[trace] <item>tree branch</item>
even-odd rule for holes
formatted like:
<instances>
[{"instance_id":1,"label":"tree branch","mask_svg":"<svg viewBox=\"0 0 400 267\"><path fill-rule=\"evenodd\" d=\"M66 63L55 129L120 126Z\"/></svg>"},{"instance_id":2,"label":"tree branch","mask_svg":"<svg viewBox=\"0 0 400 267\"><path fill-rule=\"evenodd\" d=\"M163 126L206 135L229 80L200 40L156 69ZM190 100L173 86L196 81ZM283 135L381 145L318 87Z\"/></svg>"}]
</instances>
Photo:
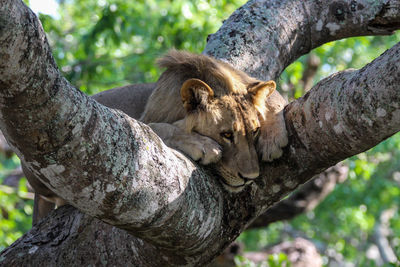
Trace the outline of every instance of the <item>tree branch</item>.
<instances>
[{"instance_id":1,"label":"tree branch","mask_svg":"<svg viewBox=\"0 0 400 267\"><path fill-rule=\"evenodd\" d=\"M282 159L262 166L261 177L243 191L236 194L225 192L215 177L180 154L164 146L148 127L120 112L106 108L76 90L62 78L56 67L42 29L33 13L18 0L0 0L0 126L9 143L31 171L53 190L85 213L128 231L136 237L142 238L146 243L136 238L122 240L122 244L128 244L134 239L134 247L158 247L160 258L170 264L202 264L211 260L236 238L246 225L288 193L317 173L345 158L365 150L400 130L399 83L399 44L361 70L343 72L323 80L304 97L286 107L286 121L291 140ZM371 31L368 26L378 15L383 29L389 13L391 20L386 26L390 31L399 24L400 9L387 8L388 0L376 2L367 1L350 16L347 12L343 19L336 14L349 1L342 1L339 9L329 1L321 1L313 8L314 1L294 1L252 1L237 11L211 39L206 51L234 63L238 67L260 77L275 77L295 58L322 43L343 37L365 34L380 34L384 31ZM13 247L2 253L4 262L11 261ZM324 19L318 10L330 6L328 19ZM310 12L321 15L319 20L309 20ZM62 238L64 246L73 245L73 239ZM223 32L233 25L239 33ZM40 253L45 246L38 245L34 253ZM338 20L335 25L329 24L329 18ZM104 237L110 234L110 229L104 228ZM397 8L399 1L390 1ZM236 38L241 35L241 42Z\"/></svg>"},{"instance_id":2,"label":"tree branch","mask_svg":"<svg viewBox=\"0 0 400 267\"><path fill-rule=\"evenodd\" d=\"M216 33L209 36L208 43L204 52L217 58L224 59L240 69L255 77L265 80L276 79L284 69L298 58L324 43L349 37L371 35L387 35L400 28L400 0L373 1L363 0L354 1L350 0L333 1L325 0L316 2L312 0L299 0L295 1L289 0L276 1L266 0L251 0L235 11Z\"/></svg>"},{"instance_id":3,"label":"tree branch","mask_svg":"<svg viewBox=\"0 0 400 267\"><path fill-rule=\"evenodd\" d=\"M377 246L379 250L380 255L382 259L384 264L391 263L395 264L400 262L389 242L388 237L390 233L390 220L398 210L395 207L382 211L379 221L375 225L372 239Z\"/></svg>"},{"instance_id":4,"label":"tree branch","mask_svg":"<svg viewBox=\"0 0 400 267\"><path fill-rule=\"evenodd\" d=\"M319 57L313 53L310 53L307 59L305 68L303 72L301 82L304 92L305 92L309 91L312 87L313 83L313 80L317 72L319 66L321 62Z\"/></svg>"},{"instance_id":5,"label":"tree branch","mask_svg":"<svg viewBox=\"0 0 400 267\"><path fill-rule=\"evenodd\" d=\"M82 213L72 207L67 205L53 211L46 219L41 221L36 225L27 233L10 247L1 252L0 265L5 266L36 266L40 263L41 266L57 266L61 265L76 266L86 265L101 266L106 265L115 266L119 266L123 263L131 263L136 266L167 266L171 264L168 258L168 252L165 252L164 257L155 257L164 249L155 247L140 239L134 237L125 231L104 223L99 220ZM180 261L180 265L184 264L185 258ZM174 262L179 265L179 260ZM95 239L96 245L92 243ZM63 251L67 253L59 253Z\"/></svg>"},{"instance_id":6,"label":"tree branch","mask_svg":"<svg viewBox=\"0 0 400 267\"><path fill-rule=\"evenodd\" d=\"M217 181L211 178L184 156L166 147L148 127L132 119L120 111L108 109L75 89L62 78L56 67L43 31L35 15L20 1L3 0L0 3L0 53L1 57L0 66L1 129L13 149L30 170L55 192L86 213L127 230L162 247L181 248L181 254L194 254L214 242L210 236L219 234L217 230L209 231L222 223L222 188L216 185ZM176 221L182 222L182 227L176 228ZM215 253L221 245L217 243ZM203 194L208 196L205 200Z\"/></svg>"}]
</instances>

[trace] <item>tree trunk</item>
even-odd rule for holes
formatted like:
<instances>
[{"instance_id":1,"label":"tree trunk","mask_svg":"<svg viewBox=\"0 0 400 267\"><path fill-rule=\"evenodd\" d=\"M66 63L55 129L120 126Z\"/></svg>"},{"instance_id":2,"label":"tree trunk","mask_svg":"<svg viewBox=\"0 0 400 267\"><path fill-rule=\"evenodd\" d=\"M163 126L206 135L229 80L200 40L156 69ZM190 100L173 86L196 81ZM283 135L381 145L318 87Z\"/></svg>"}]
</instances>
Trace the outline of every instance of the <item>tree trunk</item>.
<instances>
[{"instance_id":1,"label":"tree trunk","mask_svg":"<svg viewBox=\"0 0 400 267\"><path fill-rule=\"evenodd\" d=\"M119 111L106 108L74 88L61 76L51 55L50 49L38 19L20 0L0 0L0 126L11 147L31 171L50 188L78 209L64 208L57 210L11 246L0 254L0 263L7 266L52 265L119 265L128 262L138 266L202 265L211 261L255 219L283 197L316 174L346 158L366 150L400 130L400 43L362 69L342 72L324 79L304 96L285 107L285 117L290 139L282 158L272 163L261 163L261 176L239 194L225 191L215 175L206 168L195 164L180 153L166 147L148 127ZM262 79L276 79L288 64L323 43L351 36L387 34L400 27L400 4L398 0L363 1L293 0L279 1L259 0L249 2L234 13L216 34L211 36L204 52L230 62L236 67Z\"/></svg>"}]
</instances>

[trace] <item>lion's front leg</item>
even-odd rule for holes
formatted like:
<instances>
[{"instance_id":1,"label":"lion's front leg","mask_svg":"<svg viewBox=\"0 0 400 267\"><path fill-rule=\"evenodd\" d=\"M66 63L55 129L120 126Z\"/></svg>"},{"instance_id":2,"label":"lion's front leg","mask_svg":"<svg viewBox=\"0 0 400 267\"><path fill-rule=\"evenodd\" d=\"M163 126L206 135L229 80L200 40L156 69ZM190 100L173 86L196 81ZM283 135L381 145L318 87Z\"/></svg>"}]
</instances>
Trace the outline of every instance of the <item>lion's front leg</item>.
<instances>
[{"instance_id":1,"label":"lion's front leg","mask_svg":"<svg viewBox=\"0 0 400 267\"><path fill-rule=\"evenodd\" d=\"M205 165L218 162L221 158L222 154L222 151L220 146L217 142L210 138L193 132L189 133L185 132L181 125L182 124L181 120L173 124L165 123L150 123L149 125L153 130L163 141L166 145L170 147L178 150L182 152L190 157L195 161L199 161L201 164Z\"/></svg>"},{"instance_id":2,"label":"lion's front leg","mask_svg":"<svg viewBox=\"0 0 400 267\"><path fill-rule=\"evenodd\" d=\"M268 162L272 161L282 156L283 150L281 149L288 144L288 137L283 111L284 107L287 103L285 99L275 90L271 95L266 102L266 110L265 119L261 122L260 131L260 135L257 141L257 147L258 153L261 159Z\"/></svg>"},{"instance_id":3,"label":"lion's front leg","mask_svg":"<svg viewBox=\"0 0 400 267\"><path fill-rule=\"evenodd\" d=\"M261 123L260 134L257 143L257 149L260 156L263 161L269 162L282 156L282 148L286 146L288 142L287 133L286 127L283 115L283 110L280 113L274 114L267 120Z\"/></svg>"}]
</instances>

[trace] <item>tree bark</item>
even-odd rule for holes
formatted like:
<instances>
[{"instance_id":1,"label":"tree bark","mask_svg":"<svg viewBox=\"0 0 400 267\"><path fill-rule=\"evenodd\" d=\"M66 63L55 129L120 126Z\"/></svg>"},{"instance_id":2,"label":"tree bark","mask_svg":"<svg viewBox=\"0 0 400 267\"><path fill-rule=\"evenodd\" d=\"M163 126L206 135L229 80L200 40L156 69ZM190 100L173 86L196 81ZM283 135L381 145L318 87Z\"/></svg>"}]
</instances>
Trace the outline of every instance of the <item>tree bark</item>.
<instances>
[{"instance_id":1,"label":"tree bark","mask_svg":"<svg viewBox=\"0 0 400 267\"><path fill-rule=\"evenodd\" d=\"M338 1L314 0L293 1L289 0L276 1L266 0L253 0L236 10L215 34L209 36L205 53L226 60L236 67L255 77L266 80L271 79L276 79L286 67L298 58L324 43L349 37L371 35L387 35L400 28L399 14L400 0L371 1L365 0L342 0Z\"/></svg>"},{"instance_id":2,"label":"tree bark","mask_svg":"<svg viewBox=\"0 0 400 267\"><path fill-rule=\"evenodd\" d=\"M7 265L41 264L50 257L55 259L54 264L79 263L102 240L114 240L117 246L108 246L107 241L96 250L98 263L105 265L119 260L145 266L174 265L200 265L209 262L237 237L255 218L298 186L337 162L371 147L400 130L400 92L398 88L400 80L400 45L398 44L361 70L345 71L324 79L302 98L285 107L285 117L289 135L289 143L282 158L272 163L262 163L260 177L240 193L227 193L209 168L199 166L179 153L165 146L148 127L119 111L106 108L75 89L61 76L55 64L43 31L35 15L20 1L0 0L0 126L10 145L30 170L50 188L82 212L66 209L58 211L0 254L0 263ZM230 62L235 66L259 78L277 78L286 66L298 57L325 42L356 35L387 34L400 27L400 1L328 1L270 1L251 1L236 11L210 39L205 52ZM131 234L104 224L92 216ZM121 252L121 247L134 253Z\"/></svg>"}]
</instances>

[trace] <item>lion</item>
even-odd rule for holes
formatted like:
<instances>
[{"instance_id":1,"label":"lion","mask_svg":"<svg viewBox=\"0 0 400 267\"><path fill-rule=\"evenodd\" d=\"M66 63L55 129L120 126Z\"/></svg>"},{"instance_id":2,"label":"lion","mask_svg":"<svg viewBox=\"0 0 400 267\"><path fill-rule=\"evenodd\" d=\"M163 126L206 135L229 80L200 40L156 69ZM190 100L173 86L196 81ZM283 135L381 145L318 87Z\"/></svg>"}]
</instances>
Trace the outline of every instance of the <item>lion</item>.
<instances>
[{"instance_id":1,"label":"lion","mask_svg":"<svg viewBox=\"0 0 400 267\"><path fill-rule=\"evenodd\" d=\"M191 53L183 51L172 50L158 61L158 65L165 70L156 83L151 84L131 85L102 92L93 96L96 101L108 107L120 109L128 115L149 125L167 146L178 150L204 165L212 164L222 178L222 183L230 192L238 192L260 175L259 159L269 162L281 156L283 147L288 143L286 128L282 112L286 102L275 90L276 86L275 81L261 81L251 77L224 62L205 55ZM44 197L35 196L35 204L33 220L34 224L52 210L54 206L51 202L61 205L67 203L50 190L28 170L24 168L26 176L33 188Z\"/></svg>"},{"instance_id":2,"label":"lion","mask_svg":"<svg viewBox=\"0 0 400 267\"><path fill-rule=\"evenodd\" d=\"M288 142L286 129L283 117L282 110L286 102L282 97L276 99L267 105L267 99L276 89L275 81L261 81L251 77L224 62L205 55L191 53L183 51L172 50L158 61L158 66L166 69L157 82L140 119L154 130L168 146L178 149L193 159L205 165L215 162L215 166L227 188L237 191L259 176L258 154L263 161L271 161L282 156L282 149Z\"/></svg>"}]
</instances>

